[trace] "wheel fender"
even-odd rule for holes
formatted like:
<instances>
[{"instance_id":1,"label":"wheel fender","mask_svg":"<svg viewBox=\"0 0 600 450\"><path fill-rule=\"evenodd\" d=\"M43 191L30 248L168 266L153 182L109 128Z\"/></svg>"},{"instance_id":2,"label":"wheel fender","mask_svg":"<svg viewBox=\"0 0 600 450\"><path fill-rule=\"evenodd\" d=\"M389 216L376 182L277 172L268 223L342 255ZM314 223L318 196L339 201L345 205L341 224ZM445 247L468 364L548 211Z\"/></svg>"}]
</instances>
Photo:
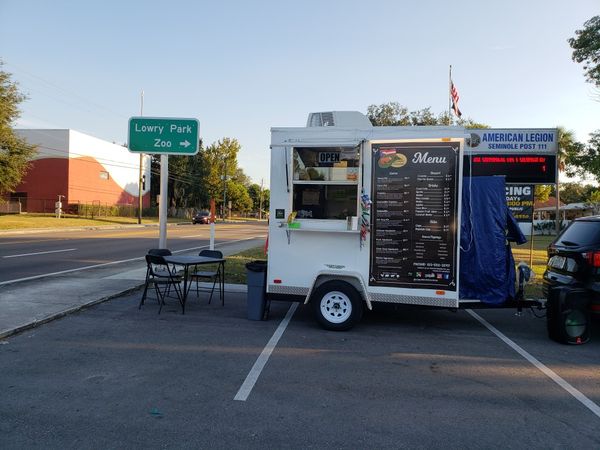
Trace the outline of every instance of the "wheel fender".
<instances>
[{"instance_id":1,"label":"wheel fender","mask_svg":"<svg viewBox=\"0 0 600 450\"><path fill-rule=\"evenodd\" d=\"M321 285L326 282L334 280L344 281L353 286L366 304L368 309L372 310L371 300L362 276L358 272L348 271L330 271L325 270L317 272L305 299L304 304L310 303L311 297L314 291Z\"/></svg>"}]
</instances>

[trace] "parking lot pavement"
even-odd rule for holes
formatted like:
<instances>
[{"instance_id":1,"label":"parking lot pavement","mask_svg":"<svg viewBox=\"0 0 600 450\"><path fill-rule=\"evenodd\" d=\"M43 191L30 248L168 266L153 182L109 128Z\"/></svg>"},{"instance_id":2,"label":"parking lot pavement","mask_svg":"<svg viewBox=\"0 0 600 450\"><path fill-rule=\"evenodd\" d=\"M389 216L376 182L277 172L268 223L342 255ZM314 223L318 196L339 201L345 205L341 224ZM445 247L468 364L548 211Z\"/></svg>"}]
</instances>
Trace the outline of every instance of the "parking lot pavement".
<instances>
[{"instance_id":1,"label":"parking lot pavement","mask_svg":"<svg viewBox=\"0 0 600 450\"><path fill-rule=\"evenodd\" d=\"M256 381L246 401L233 400L255 362L289 310L289 303L273 302L269 321L259 322L246 320L245 293L227 293L225 306L191 298L184 316L173 302L158 315L158 305L150 300L138 311L140 291L99 305L0 341L2 405L0 409L0 447L5 448L124 448L160 447L171 448L381 448L424 447L599 448L599 418L464 311L455 312L380 308L366 315L362 323L349 332L337 333L319 329L306 306L299 306ZM544 321L527 315L517 319L511 310L477 312L501 331L584 393L593 402L600 403L600 381L592 376L599 360L600 336L584 346L566 347L546 340Z\"/></svg>"}]
</instances>

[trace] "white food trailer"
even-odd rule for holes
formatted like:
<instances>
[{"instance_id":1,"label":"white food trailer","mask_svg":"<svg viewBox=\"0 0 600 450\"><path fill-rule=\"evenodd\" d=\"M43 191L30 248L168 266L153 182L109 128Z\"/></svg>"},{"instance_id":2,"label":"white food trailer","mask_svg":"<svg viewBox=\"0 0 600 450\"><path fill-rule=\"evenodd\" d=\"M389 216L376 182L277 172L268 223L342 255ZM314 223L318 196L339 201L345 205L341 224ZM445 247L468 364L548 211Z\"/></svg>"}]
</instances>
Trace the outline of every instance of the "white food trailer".
<instances>
[{"instance_id":1,"label":"white food trailer","mask_svg":"<svg viewBox=\"0 0 600 450\"><path fill-rule=\"evenodd\" d=\"M312 304L319 323L327 329L347 330L360 320L365 307L371 309L374 302L381 302L451 308L459 308L459 237L461 209L462 154L469 134L461 127L422 126L418 127L373 127L367 117L358 112L311 113L305 128L271 128L271 187L268 260L266 291L269 298L294 300Z\"/></svg>"}]
</instances>

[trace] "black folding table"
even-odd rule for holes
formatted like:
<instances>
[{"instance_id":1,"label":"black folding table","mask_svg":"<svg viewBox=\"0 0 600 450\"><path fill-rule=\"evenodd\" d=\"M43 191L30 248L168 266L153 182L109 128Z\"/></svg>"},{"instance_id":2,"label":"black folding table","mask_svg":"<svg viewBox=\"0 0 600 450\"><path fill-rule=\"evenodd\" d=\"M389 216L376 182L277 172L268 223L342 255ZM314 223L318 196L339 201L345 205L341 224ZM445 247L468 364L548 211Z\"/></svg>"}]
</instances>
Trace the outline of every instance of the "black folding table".
<instances>
[{"instance_id":1,"label":"black folding table","mask_svg":"<svg viewBox=\"0 0 600 450\"><path fill-rule=\"evenodd\" d=\"M184 267L184 273L183 278L184 282L182 300L183 313L185 313L185 307L188 293L191 287L191 282L188 287L189 271L190 267L194 267L200 265L215 264L219 264L222 275L219 284L220 299L223 303L224 293L224 272L225 258L217 258L193 255L170 255L168 256L164 256L164 260L168 263Z\"/></svg>"}]
</instances>

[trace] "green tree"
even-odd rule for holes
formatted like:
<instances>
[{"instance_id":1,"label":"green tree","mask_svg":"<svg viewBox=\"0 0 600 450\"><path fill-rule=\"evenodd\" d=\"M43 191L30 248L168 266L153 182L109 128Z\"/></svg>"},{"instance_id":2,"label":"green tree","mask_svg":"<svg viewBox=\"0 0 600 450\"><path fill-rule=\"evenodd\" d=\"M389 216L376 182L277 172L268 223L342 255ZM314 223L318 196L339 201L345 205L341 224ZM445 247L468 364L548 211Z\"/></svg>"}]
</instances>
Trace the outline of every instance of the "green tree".
<instances>
[{"instance_id":1,"label":"green tree","mask_svg":"<svg viewBox=\"0 0 600 450\"><path fill-rule=\"evenodd\" d=\"M374 126L415 126L438 125L449 125L451 121L451 117L447 111L436 116L429 106L423 109L412 111L397 102L390 102L379 105L371 104L367 110L367 115L369 119ZM457 125L469 128L488 128L487 125L475 122L473 119L466 118L457 120Z\"/></svg>"},{"instance_id":2,"label":"green tree","mask_svg":"<svg viewBox=\"0 0 600 450\"><path fill-rule=\"evenodd\" d=\"M191 180L189 188L189 201L190 205L198 209L208 209L210 205L210 198L207 190L204 184L204 178L207 172L207 168L204 158L204 154L201 143L199 153L191 157L187 157L188 161L187 172L188 176Z\"/></svg>"},{"instance_id":3,"label":"green tree","mask_svg":"<svg viewBox=\"0 0 600 450\"><path fill-rule=\"evenodd\" d=\"M252 211L253 203L248 192L247 188L243 185L234 181L228 181L228 201L231 201L232 205L232 210L245 213Z\"/></svg>"},{"instance_id":4,"label":"green tree","mask_svg":"<svg viewBox=\"0 0 600 450\"><path fill-rule=\"evenodd\" d=\"M367 110L367 115L373 126L405 126L410 125L410 121L408 117L408 109L396 102L389 102L379 105L370 105Z\"/></svg>"},{"instance_id":5,"label":"green tree","mask_svg":"<svg viewBox=\"0 0 600 450\"><path fill-rule=\"evenodd\" d=\"M169 170L168 190L169 196L169 206L176 207L187 207L189 198L189 188L191 184L191 180L188 176L188 156L175 156L171 155L168 162Z\"/></svg>"},{"instance_id":6,"label":"green tree","mask_svg":"<svg viewBox=\"0 0 600 450\"><path fill-rule=\"evenodd\" d=\"M584 68L586 79L589 83L593 83L596 87L600 87L600 16L595 16L584 23L584 28L580 30L575 30L575 37L567 40L573 50L572 57L573 61L584 64Z\"/></svg>"},{"instance_id":7,"label":"green tree","mask_svg":"<svg viewBox=\"0 0 600 450\"><path fill-rule=\"evenodd\" d=\"M551 192L552 190L552 186L548 185L536 185L534 194L537 201L544 202L548 200Z\"/></svg>"},{"instance_id":8,"label":"green tree","mask_svg":"<svg viewBox=\"0 0 600 450\"><path fill-rule=\"evenodd\" d=\"M11 74L2 70L3 63L0 60L0 195L11 192L21 181L30 165L30 161L36 152L36 146L30 145L23 139L17 136L11 126L20 115L19 104L27 98L19 92L17 83L11 80Z\"/></svg>"},{"instance_id":9,"label":"green tree","mask_svg":"<svg viewBox=\"0 0 600 450\"><path fill-rule=\"evenodd\" d=\"M595 188L590 185L584 185L580 183L572 182L565 183L561 183L560 188L560 198L562 202L566 204L575 203L581 203L586 202L589 198L591 193Z\"/></svg>"},{"instance_id":10,"label":"green tree","mask_svg":"<svg viewBox=\"0 0 600 450\"><path fill-rule=\"evenodd\" d=\"M557 126L557 131L558 147L557 158L558 172L565 172L567 164L568 155L578 150L579 143L575 140L574 135L572 131L568 130L561 126Z\"/></svg>"},{"instance_id":11,"label":"green tree","mask_svg":"<svg viewBox=\"0 0 600 450\"><path fill-rule=\"evenodd\" d=\"M253 183L255 184L251 184L248 188L248 192L251 199L253 203L253 209L254 211L258 211L259 207L260 199L262 192L260 185Z\"/></svg>"},{"instance_id":12,"label":"green tree","mask_svg":"<svg viewBox=\"0 0 600 450\"><path fill-rule=\"evenodd\" d=\"M234 181L246 187L247 188L252 184L252 180L244 173L243 169L242 169L238 167L235 171L231 177Z\"/></svg>"},{"instance_id":13,"label":"green tree","mask_svg":"<svg viewBox=\"0 0 600 450\"><path fill-rule=\"evenodd\" d=\"M457 121L457 125L462 126L468 129L485 129L490 128L490 126L486 124L477 122L474 120L470 118L462 119L462 118Z\"/></svg>"},{"instance_id":14,"label":"green tree","mask_svg":"<svg viewBox=\"0 0 600 450\"><path fill-rule=\"evenodd\" d=\"M566 203L561 197L561 192L559 180L560 180L560 174L565 171L566 167L567 157L568 154L576 150L577 146L573 132L561 126L557 126L557 140L558 146L556 158L558 173L557 183L558 191L554 190L554 194L558 202Z\"/></svg>"},{"instance_id":15,"label":"green tree","mask_svg":"<svg viewBox=\"0 0 600 450\"><path fill-rule=\"evenodd\" d=\"M374 126L408 126L431 125L439 125L439 120L431 111L429 107L419 110L409 112L408 108L396 102L389 102L381 105L370 105L367 110L367 115L369 119Z\"/></svg>"},{"instance_id":16,"label":"green tree","mask_svg":"<svg viewBox=\"0 0 600 450\"><path fill-rule=\"evenodd\" d=\"M263 200L262 205L264 211L268 212L270 207L270 189L263 189L263 193L262 196Z\"/></svg>"},{"instance_id":17,"label":"green tree","mask_svg":"<svg viewBox=\"0 0 600 450\"><path fill-rule=\"evenodd\" d=\"M268 210L269 206L269 199L270 193L269 189L261 189L261 186L255 183L248 186L248 192L253 203L253 210L258 212L262 204L262 210L264 211Z\"/></svg>"},{"instance_id":18,"label":"green tree","mask_svg":"<svg viewBox=\"0 0 600 450\"><path fill-rule=\"evenodd\" d=\"M590 134L590 138L587 144L576 142L572 146L566 156L566 173L570 176L582 176L591 175L600 183L600 129Z\"/></svg>"},{"instance_id":19,"label":"green tree","mask_svg":"<svg viewBox=\"0 0 600 450\"><path fill-rule=\"evenodd\" d=\"M226 189L229 190L232 178L237 174L237 156L241 148L240 144L236 139L228 138L224 138L207 147L203 153L206 170L204 182L209 198L214 198L219 209L223 207L223 201ZM228 192L226 201L233 200ZM224 181L229 179L229 182Z\"/></svg>"},{"instance_id":20,"label":"green tree","mask_svg":"<svg viewBox=\"0 0 600 450\"><path fill-rule=\"evenodd\" d=\"M596 215L600 213L600 191L596 190L593 190L589 195L588 199L586 203L591 206L593 210L593 214Z\"/></svg>"}]
</instances>

